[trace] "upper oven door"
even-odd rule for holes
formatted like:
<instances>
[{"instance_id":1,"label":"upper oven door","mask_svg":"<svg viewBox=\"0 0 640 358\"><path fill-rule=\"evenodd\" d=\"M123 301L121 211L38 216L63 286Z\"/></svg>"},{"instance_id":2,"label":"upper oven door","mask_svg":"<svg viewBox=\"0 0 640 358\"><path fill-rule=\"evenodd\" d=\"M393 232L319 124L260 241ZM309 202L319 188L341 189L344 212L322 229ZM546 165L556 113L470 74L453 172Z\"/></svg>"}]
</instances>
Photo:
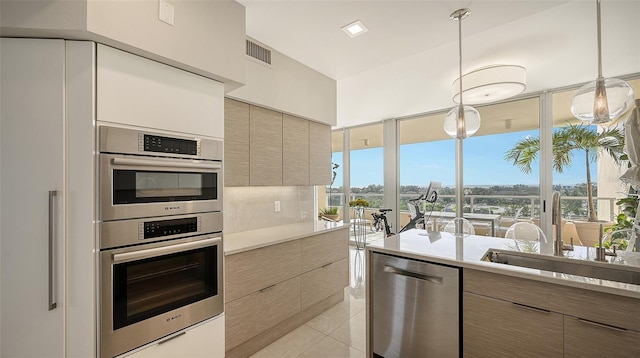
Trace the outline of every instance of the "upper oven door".
<instances>
[{"instance_id":1,"label":"upper oven door","mask_svg":"<svg viewBox=\"0 0 640 358\"><path fill-rule=\"evenodd\" d=\"M100 154L100 191L101 217L102 221L205 212L222 211L222 163L218 161L179 159L106 154Z\"/></svg>"}]
</instances>

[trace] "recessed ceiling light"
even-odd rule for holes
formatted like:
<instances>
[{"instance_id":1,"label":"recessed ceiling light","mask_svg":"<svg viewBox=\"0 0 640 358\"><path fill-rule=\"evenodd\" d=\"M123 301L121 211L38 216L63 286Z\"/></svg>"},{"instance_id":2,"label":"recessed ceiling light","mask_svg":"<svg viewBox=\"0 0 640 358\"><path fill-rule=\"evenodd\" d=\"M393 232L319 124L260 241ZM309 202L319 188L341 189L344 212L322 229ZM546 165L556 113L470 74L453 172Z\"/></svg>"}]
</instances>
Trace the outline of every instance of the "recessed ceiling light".
<instances>
[{"instance_id":1,"label":"recessed ceiling light","mask_svg":"<svg viewBox=\"0 0 640 358\"><path fill-rule=\"evenodd\" d=\"M342 29L346 34L352 38L360 35L366 32L368 32L368 30L364 24L359 20L358 20L342 27Z\"/></svg>"}]
</instances>

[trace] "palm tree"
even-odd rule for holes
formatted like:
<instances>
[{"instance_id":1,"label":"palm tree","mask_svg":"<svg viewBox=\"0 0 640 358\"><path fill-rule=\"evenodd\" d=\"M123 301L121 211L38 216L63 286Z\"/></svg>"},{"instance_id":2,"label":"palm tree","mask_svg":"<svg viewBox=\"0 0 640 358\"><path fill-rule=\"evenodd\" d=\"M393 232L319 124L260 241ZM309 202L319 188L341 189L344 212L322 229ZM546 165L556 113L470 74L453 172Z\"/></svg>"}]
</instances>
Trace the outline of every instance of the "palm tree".
<instances>
[{"instance_id":1,"label":"palm tree","mask_svg":"<svg viewBox=\"0 0 640 358\"><path fill-rule=\"evenodd\" d=\"M588 221L595 222L597 218L593 198L593 191L589 163L597 160L599 150L601 149L608 153L618 166L624 158L624 132L616 128L605 128L600 132L590 129L588 125L578 124L570 124L559 129L552 134L553 144L552 150L554 171L561 173L572 164L574 150L583 151L586 165L586 175L588 206ZM540 148L540 139L529 137L517 142L514 147L505 153L505 160L512 161L514 165L526 174L530 173L532 163L536 158Z\"/></svg>"}]
</instances>

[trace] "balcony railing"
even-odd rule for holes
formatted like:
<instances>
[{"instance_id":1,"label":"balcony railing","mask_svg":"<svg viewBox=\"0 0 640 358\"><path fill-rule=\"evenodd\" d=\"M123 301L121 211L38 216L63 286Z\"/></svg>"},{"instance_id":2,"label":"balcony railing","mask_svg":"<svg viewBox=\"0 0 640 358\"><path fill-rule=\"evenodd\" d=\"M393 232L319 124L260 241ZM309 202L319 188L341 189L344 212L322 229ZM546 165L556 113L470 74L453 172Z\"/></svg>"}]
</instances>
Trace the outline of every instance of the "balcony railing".
<instances>
[{"instance_id":1,"label":"balcony railing","mask_svg":"<svg viewBox=\"0 0 640 358\"><path fill-rule=\"evenodd\" d=\"M522 196L494 195L472 195L465 195L465 211L474 212L482 212L499 214L506 218L513 217L518 209L524 207L521 217L531 218L540 216L540 203L539 197L534 195ZM568 220L585 220L587 215L587 197L569 196L562 196L561 201L563 217ZM605 202L605 206L600 206L599 219L615 221L615 202L619 199L611 197L594 197L595 203ZM383 193L352 193L348 201L360 198L368 200L371 208L381 208L383 201ZM345 203L344 193L327 193L327 202L324 206L343 207ZM455 195L439 195L438 202L443 207L435 210L454 210L446 204L454 205ZM408 213L407 203L409 199L416 197L420 194L400 194L401 214Z\"/></svg>"}]
</instances>

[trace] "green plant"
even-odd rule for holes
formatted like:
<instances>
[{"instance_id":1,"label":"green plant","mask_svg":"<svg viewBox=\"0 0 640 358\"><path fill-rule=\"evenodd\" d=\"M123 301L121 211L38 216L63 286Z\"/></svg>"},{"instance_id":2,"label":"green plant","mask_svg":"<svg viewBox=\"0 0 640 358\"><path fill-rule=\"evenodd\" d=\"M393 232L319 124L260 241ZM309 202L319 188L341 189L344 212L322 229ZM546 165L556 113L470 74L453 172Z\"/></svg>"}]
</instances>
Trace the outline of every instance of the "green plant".
<instances>
[{"instance_id":1,"label":"green plant","mask_svg":"<svg viewBox=\"0 0 640 358\"><path fill-rule=\"evenodd\" d=\"M336 207L331 207L327 208L324 208L320 210L320 214L323 215L338 215L338 208Z\"/></svg>"},{"instance_id":2,"label":"green plant","mask_svg":"<svg viewBox=\"0 0 640 358\"><path fill-rule=\"evenodd\" d=\"M616 203L621 209L621 213L617 215L613 225L604 229L605 232L612 233L611 239L603 243L604 248L610 249L614 245L621 250L626 250L628 243L625 233L616 231L630 229L633 229L633 221L636 216L639 200L638 196L630 195L629 197L618 200Z\"/></svg>"},{"instance_id":3,"label":"green plant","mask_svg":"<svg viewBox=\"0 0 640 358\"><path fill-rule=\"evenodd\" d=\"M615 128L604 128L599 132L591 129L588 125L578 124L571 124L554 131L552 138L553 167L558 173L562 173L565 169L571 166L573 157L573 150L583 151L586 165L586 176L588 207L588 221L594 222L598 221L593 200L593 188L589 163L597 160L599 150L603 150L619 165L626 157L624 150L624 134L622 130ZM540 150L540 138L529 137L517 142L514 147L505 153L505 160L510 161L524 173L528 175L531 171L531 166Z\"/></svg>"},{"instance_id":4,"label":"green plant","mask_svg":"<svg viewBox=\"0 0 640 358\"><path fill-rule=\"evenodd\" d=\"M351 207L356 206L365 207L369 207L370 203L367 200L360 198L355 199L357 200L349 201L349 206Z\"/></svg>"}]
</instances>

